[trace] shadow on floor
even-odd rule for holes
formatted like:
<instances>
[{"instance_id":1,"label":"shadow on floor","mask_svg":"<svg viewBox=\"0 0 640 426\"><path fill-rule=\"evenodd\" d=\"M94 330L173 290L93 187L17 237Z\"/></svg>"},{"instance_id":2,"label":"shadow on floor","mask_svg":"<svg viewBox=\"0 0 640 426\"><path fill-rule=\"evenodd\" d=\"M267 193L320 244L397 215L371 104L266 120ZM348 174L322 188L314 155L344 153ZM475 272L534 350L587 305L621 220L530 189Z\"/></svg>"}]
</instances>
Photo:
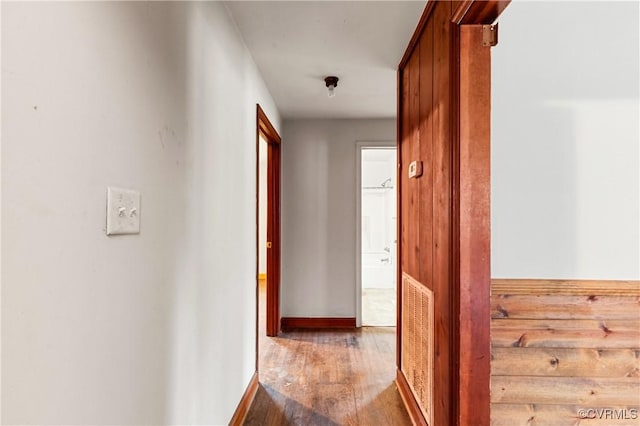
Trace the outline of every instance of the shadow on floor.
<instances>
[{"instance_id":1,"label":"shadow on floor","mask_svg":"<svg viewBox=\"0 0 640 426\"><path fill-rule=\"evenodd\" d=\"M258 425L262 426L273 425L307 425L330 426L341 426L339 424L317 411L307 407L296 400L279 392L270 386L261 383L258 389L253 403L244 423L245 426L250 425Z\"/></svg>"}]
</instances>

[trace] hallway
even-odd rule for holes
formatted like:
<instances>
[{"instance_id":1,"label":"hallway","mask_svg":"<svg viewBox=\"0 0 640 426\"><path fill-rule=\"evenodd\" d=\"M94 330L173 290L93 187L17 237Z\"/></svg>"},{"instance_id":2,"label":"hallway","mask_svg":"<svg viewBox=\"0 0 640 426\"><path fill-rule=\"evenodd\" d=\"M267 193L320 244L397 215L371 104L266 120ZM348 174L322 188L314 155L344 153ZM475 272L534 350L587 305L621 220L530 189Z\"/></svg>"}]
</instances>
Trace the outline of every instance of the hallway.
<instances>
[{"instance_id":1,"label":"hallway","mask_svg":"<svg viewBox=\"0 0 640 426\"><path fill-rule=\"evenodd\" d=\"M277 338L267 338L264 334L264 291L261 287L260 298L260 387L245 420L245 425L408 425L411 423L395 385L395 329L390 327L365 327L357 330L307 331L295 331L283 333Z\"/></svg>"}]
</instances>

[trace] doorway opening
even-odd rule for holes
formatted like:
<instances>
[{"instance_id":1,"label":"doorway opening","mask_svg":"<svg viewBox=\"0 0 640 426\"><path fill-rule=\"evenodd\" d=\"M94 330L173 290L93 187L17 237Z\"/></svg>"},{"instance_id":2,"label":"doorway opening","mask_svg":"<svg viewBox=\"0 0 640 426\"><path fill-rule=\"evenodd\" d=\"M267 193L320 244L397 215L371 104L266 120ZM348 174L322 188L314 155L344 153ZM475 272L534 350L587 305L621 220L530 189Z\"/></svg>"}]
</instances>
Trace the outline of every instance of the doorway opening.
<instances>
[{"instance_id":1,"label":"doorway opening","mask_svg":"<svg viewBox=\"0 0 640 426\"><path fill-rule=\"evenodd\" d=\"M256 255L257 259L256 266L256 296L257 300L256 353L259 352L259 339L261 330L265 330L266 336L277 336L280 330L280 298L279 294L280 286L280 161L281 155L280 148L281 138L260 106L257 104L256 161ZM263 307L259 304L261 291L265 293L265 301Z\"/></svg>"},{"instance_id":2,"label":"doorway opening","mask_svg":"<svg viewBox=\"0 0 640 426\"><path fill-rule=\"evenodd\" d=\"M396 326L397 308L397 197L396 184L397 156L395 142L360 142L358 146L357 161L358 175L357 192L357 235L356 239L357 253L357 283L358 293L357 298L357 326Z\"/></svg>"},{"instance_id":3,"label":"doorway opening","mask_svg":"<svg viewBox=\"0 0 640 426\"><path fill-rule=\"evenodd\" d=\"M267 154L268 143L261 132L258 137L258 282L259 286L258 309L258 325L260 338L266 337L266 292L267 270L267 190L268 157Z\"/></svg>"}]
</instances>

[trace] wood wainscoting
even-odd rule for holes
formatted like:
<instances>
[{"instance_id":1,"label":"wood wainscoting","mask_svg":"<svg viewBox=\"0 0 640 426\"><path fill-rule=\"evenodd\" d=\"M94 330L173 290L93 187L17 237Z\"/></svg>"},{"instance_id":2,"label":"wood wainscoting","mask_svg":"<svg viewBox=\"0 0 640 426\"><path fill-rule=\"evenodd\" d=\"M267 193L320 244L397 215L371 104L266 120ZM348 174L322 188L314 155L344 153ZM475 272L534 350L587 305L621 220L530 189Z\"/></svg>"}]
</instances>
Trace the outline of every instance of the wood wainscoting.
<instances>
[{"instance_id":1,"label":"wood wainscoting","mask_svg":"<svg viewBox=\"0 0 640 426\"><path fill-rule=\"evenodd\" d=\"M492 284L491 309L491 425L578 425L595 424L640 425L640 281L494 280Z\"/></svg>"}]
</instances>

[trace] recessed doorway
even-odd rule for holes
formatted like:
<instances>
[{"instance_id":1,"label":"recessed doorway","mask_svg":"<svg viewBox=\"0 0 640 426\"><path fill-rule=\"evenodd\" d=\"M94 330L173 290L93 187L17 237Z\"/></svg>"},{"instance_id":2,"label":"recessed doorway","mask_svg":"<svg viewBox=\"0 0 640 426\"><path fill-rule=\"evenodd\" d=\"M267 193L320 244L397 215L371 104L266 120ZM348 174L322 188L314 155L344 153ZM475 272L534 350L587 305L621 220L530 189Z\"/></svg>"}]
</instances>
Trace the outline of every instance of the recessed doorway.
<instances>
[{"instance_id":1,"label":"recessed doorway","mask_svg":"<svg viewBox=\"0 0 640 426\"><path fill-rule=\"evenodd\" d=\"M395 144L386 142L382 143L363 143L358 144L359 179L358 186L358 234L357 241L359 259L358 272L359 305L358 326L396 326L396 316L397 239L397 204L396 177L397 161Z\"/></svg>"}]
</instances>

